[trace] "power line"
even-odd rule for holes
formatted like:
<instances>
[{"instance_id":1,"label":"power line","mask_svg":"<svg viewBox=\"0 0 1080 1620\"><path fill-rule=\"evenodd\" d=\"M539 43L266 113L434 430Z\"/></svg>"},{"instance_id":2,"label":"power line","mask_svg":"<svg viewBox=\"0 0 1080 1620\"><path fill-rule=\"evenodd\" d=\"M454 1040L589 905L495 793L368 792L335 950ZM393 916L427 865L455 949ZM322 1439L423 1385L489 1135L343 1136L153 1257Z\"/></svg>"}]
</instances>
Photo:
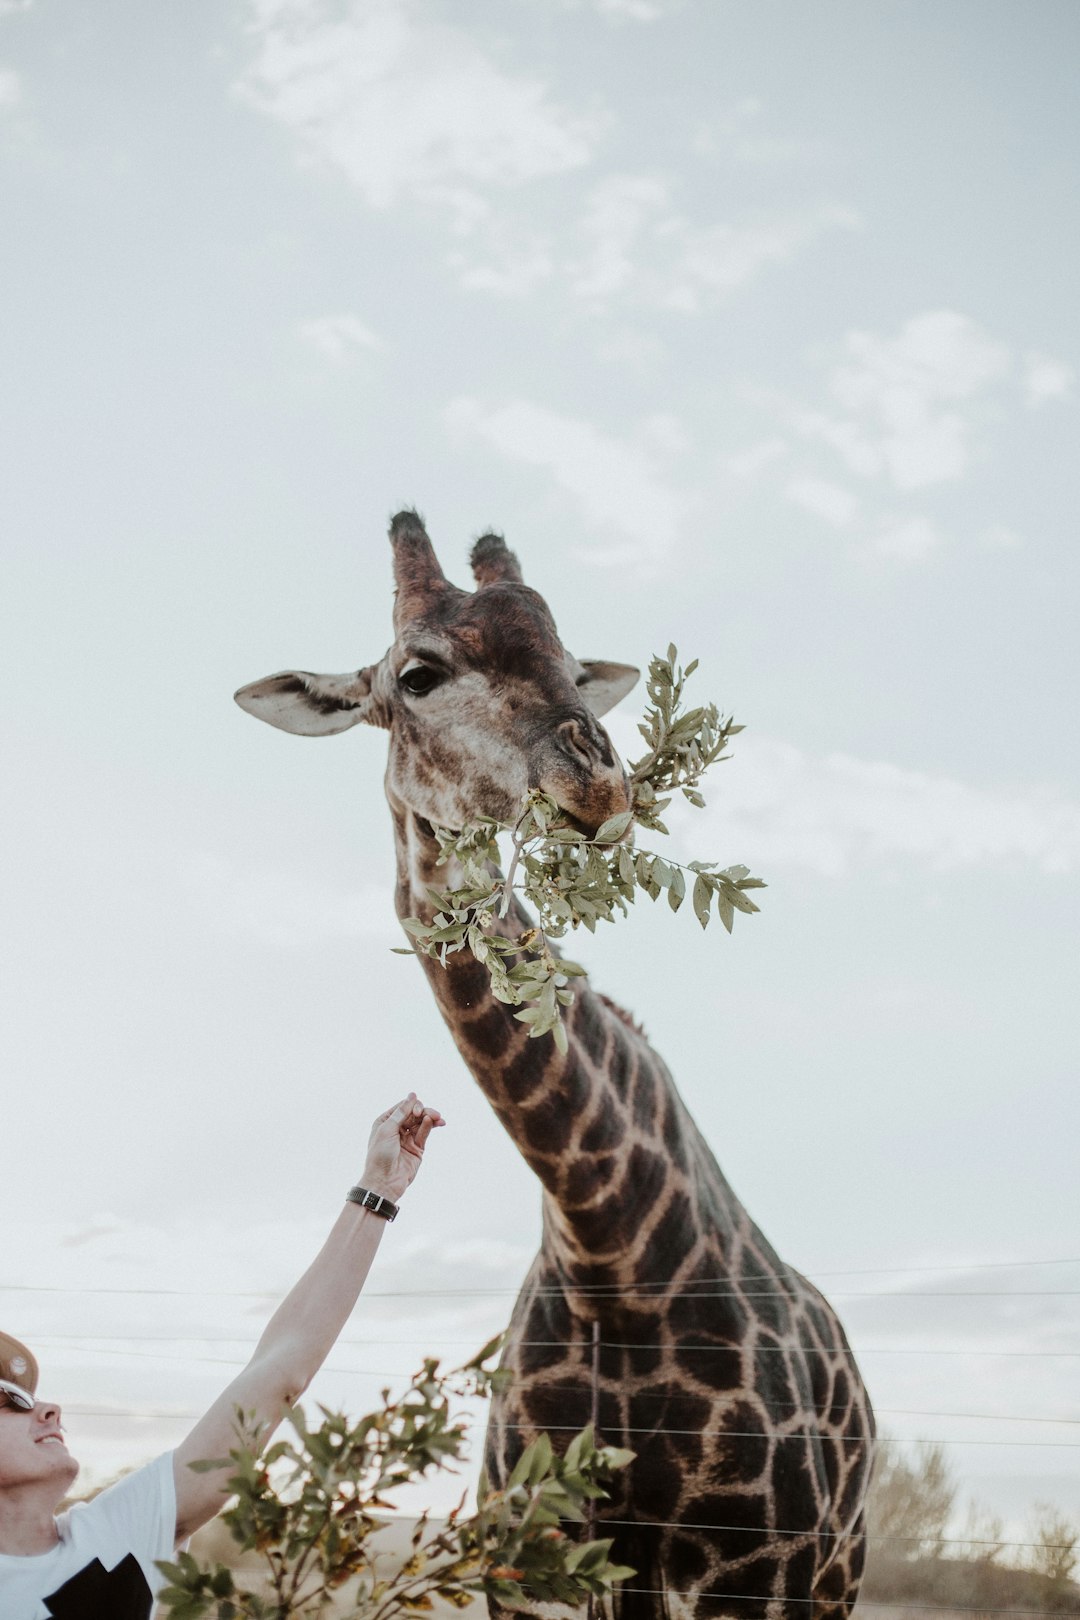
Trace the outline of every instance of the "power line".
<instances>
[{"instance_id":1,"label":"power line","mask_svg":"<svg viewBox=\"0 0 1080 1620\"><path fill-rule=\"evenodd\" d=\"M1017 1350L992 1348L961 1348L866 1346L859 1345L858 1360L868 1355L926 1355L950 1357L984 1357L1080 1359L1080 1351ZM154 1335L63 1335L47 1333L35 1336L38 1343L48 1343L59 1340L90 1353L90 1347L71 1342L86 1337L101 1339L121 1337L130 1342L142 1341L232 1343L241 1340L222 1336ZM740 1347L720 1344L692 1344L676 1341L666 1346L650 1342L602 1341L602 1348L622 1350L655 1350L665 1348L681 1353L729 1352ZM847 1353L851 1346L783 1345L758 1345L754 1347L754 1355L787 1353L832 1355ZM190 1357L164 1353L93 1349L93 1353L136 1356L141 1355L149 1359L178 1359L236 1365L244 1363L233 1358ZM514 1348L588 1349L591 1341L552 1341L514 1340ZM397 1345L417 1347L430 1341L410 1339L390 1340L382 1338L339 1340L339 1344L361 1347ZM475 1348L475 1340L440 1340L446 1346ZM400 1376L395 1372L386 1376Z\"/></svg>"},{"instance_id":2,"label":"power line","mask_svg":"<svg viewBox=\"0 0 1080 1620\"><path fill-rule=\"evenodd\" d=\"M987 1262L974 1262L965 1264L929 1265L847 1268L824 1270L817 1269L804 1274L810 1276L831 1276L942 1272L966 1272L970 1271L1080 1264L1080 1257L1030 1259Z\"/></svg>"},{"instance_id":3,"label":"power line","mask_svg":"<svg viewBox=\"0 0 1080 1620\"><path fill-rule=\"evenodd\" d=\"M732 1278L716 1278L679 1284L675 1282L639 1283L633 1285L571 1284L533 1290L531 1298L563 1298L571 1295L591 1300L663 1299L662 1290L679 1299L730 1299L737 1300L777 1298L792 1302L790 1290L749 1290L731 1286ZM278 1290L227 1290L68 1285L14 1284L0 1285L9 1292L62 1294L244 1299L277 1299ZM879 1290L830 1290L830 1298L873 1298L894 1301L918 1299L956 1299L1080 1297L1080 1289L1008 1290L913 1290L893 1291ZM516 1297L522 1290L522 1285L483 1289L366 1290L367 1299L476 1299ZM718 1290L710 1286L717 1281L726 1285Z\"/></svg>"},{"instance_id":4,"label":"power line","mask_svg":"<svg viewBox=\"0 0 1080 1620\"><path fill-rule=\"evenodd\" d=\"M944 1411L935 1409L888 1408L874 1402L874 1411L880 1415L925 1417L991 1422L1009 1422L1063 1426L1080 1426L1080 1417L1055 1417L1039 1415ZM75 1350L104 1357L121 1356L155 1360L182 1361L186 1364L244 1367L248 1358L192 1356L179 1352L157 1352L102 1348L79 1343L71 1346ZM672 1403L688 1400L708 1400L709 1396L693 1391L684 1394L678 1391L644 1390L630 1393L631 1401L657 1400ZM323 1370L336 1375L381 1378L400 1378L405 1376L401 1369L378 1369L326 1365ZM803 1410L803 1403L770 1402L772 1410ZM338 1345L371 1345L377 1341L337 1340ZM48 1343L55 1337L73 1339L71 1335L45 1335L38 1338L38 1343ZM738 1388L715 1391L716 1396L741 1393ZM222 1340L197 1338L187 1342L233 1342ZM396 1341L404 1343L421 1343L425 1341ZM144 1336L127 1336L138 1340ZM145 1336L150 1339L167 1336Z\"/></svg>"},{"instance_id":5,"label":"power line","mask_svg":"<svg viewBox=\"0 0 1080 1620\"><path fill-rule=\"evenodd\" d=\"M1021 1617L1026 1616L1045 1617L1048 1612L1045 1608L1039 1610L978 1606L959 1607L955 1605L922 1604L905 1601L866 1600L860 1597L858 1603L860 1608L914 1611L947 1615L968 1614L979 1616L995 1615ZM711 1597L731 1601L770 1603L781 1601L785 1603L818 1604L823 1600L816 1597L803 1598L786 1596L781 1600L773 1596L719 1592L702 1589L680 1592L664 1589L642 1589L619 1584L618 1592L640 1595L659 1595L669 1597L684 1597L698 1600ZM1057 1611L1064 1616L1080 1614L1079 1610Z\"/></svg>"},{"instance_id":6,"label":"power line","mask_svg":"<svg viewBox=\"0 0 1080 1620\"><path fill-rule=\"evenodd\" d=\"M559 1298L571 1295L592 1299L663 1299L662 1290L668 1290L675 1299L782 1299L791 1303L793 1296L790 1290L750 1290L731 1286L731 1278L709 1280L726 1283L723 1289L710 1289L672 1282L628 1285L565 1284L554 1288L540 1288L530 1291L530 1298ZM901 1301L915 1299L1080 1297L1080 1289L1016 1290L950 1290L904 1291L830 1289L829 1298L871 1298ZM522 1291L522 1286L496 1289L476 1290L444 1290L386 1291L369 1297L392 1298L426 1297L473 1298L515 1296Z\"/></svg>"},{"instance_id":7,"label":"power line","mask_svg":"<svg viewBox=\"0 0 1080 1620\"><path fill-rule=\"evenodd\" d=\"M605 1518L597 1520L601 1526L688 1529L735 1532L758 1535L764 1534L796 1538L810 1536L820 1539L845 1539L851 1532L801 1528L792 1530L768 1526L727 1525L686 1521L654 1521ZM867 1534L867 1542L876 1545L894 1544L923 1545L989 1546L994 1548L1064 1550L1072 1549L1073 1543L1025 1542L969 1537L917 1536L882 1536ZM567 1519L562 1522L573 1523L580 1522Z\"/></svg>"},{"instance_id":8,"label":"power line","mask_svg":"<svg viewBox=\"0 0 1080 1620\"><path fill-rule=\"evenodd\" d=\"M633 1435L662 1436L714 1436L725 1439L742 1438L768 1442L799 1441L805 1443L815 1437L805 1432L768 1435L760 1431L734 1431L712 1428L677 1428L633 1426L618 1428L620 1437ZM905 1445L1026 1447L1044 1449L1080 1449L1080 1442L1068 1442L954 1438L928 1439L921 1437L877 1436L873 1445ZM67 1407L68 1414L91 1418L134 1420L154 1419L197 1420L203 1416L201 1412L185 1413L127 1409L98 1409ZM519 1432L532 1432L536 1425L490 1421L488 1427ZM581 1425L565 1424L548 1424L543 1426L547 1433L578 1433Z\"/></svg>"},{"instance_id":9,"label":"power line","mask_svg":"<svg viewBox=\"0 0 1080 1620\"><path fill-rule=\"evenodd\" d=\"M1023 1447L1046 1449L1080 1449L1080 1442L1067 1442L1032 1440L1010 1440L991 1438L941 1438L877 1436L872 1443L877 1445L978 1446ZM619 1436L639 1434L653 1436L714 1436L726 1439L743 1438L769 1442L801 1441L805 1443L815 1437L805 1432L767 1435L761 1431L735 1431L705 1427L699 1428L631 1427L619 1426ZM537 1425L490 1422L489 1427L527 1432L533 1432ZM579 1425L549 1425L544 1425L546 1432L578 1432Z\"/></svg>"},{"instance_id":10,"label":"power line","mask_svg":"<svg viewBox=\"0 0 1080 1620\"><path fill-rule=\"evenodd\" d=\"M602 1517L597 1522L600 1527L657 1528L690 1529L798 1538L812 1536L818 1539L845 1539L850 1532L808 1528L789 1529L772 1526L729 1525L688 1521L627 1520ZM1030 1542L968 1537L922 1536L881 1536L869 1534L866 1539L873 1545L921 1545L926 1543L951 1546L990 1546L1002 1549L1028 1549L1065 1550L1073 1543ZM202 1414L191 1413L110 1413L85 1409L71 1409L81 1416L113 1417L136 1416L194 1421ZM565 1520L574 1524L580 1521Z\"/></svg>"},{"instance_id":11,"label":"power line","mask_svg":"<svg viewBox=\"0 0 1080 1620\"><path fill-rule=\"evenodd\" d=\"M920 1265L809 1269L803 1273L781 1261L775 1271L742 1274L740 1282L775 1281L778 1274L794 1274L811 1280L816 1277L942 1273L1080 1265L1080 1256ZM69 1292L158 1293L191 1296L261 1298L274 1296L276 1290L252 1291L99 1288L55 1285L2 1284L7 1288L17 1291ZM499 1294L517 1291L512 1288L489 1290L429 1290L395 1291L365 1290L367 1297L415 1297ZM624 1285L616 1284L588 1285L591 1292L620 1291ZM690 1286L712 1282L730 1282L730 1276L709 1279L689 1279ZM663 1288L673 1285L665 1282L635 1285L639 1288Z\"/></svg>"}]
</instances>

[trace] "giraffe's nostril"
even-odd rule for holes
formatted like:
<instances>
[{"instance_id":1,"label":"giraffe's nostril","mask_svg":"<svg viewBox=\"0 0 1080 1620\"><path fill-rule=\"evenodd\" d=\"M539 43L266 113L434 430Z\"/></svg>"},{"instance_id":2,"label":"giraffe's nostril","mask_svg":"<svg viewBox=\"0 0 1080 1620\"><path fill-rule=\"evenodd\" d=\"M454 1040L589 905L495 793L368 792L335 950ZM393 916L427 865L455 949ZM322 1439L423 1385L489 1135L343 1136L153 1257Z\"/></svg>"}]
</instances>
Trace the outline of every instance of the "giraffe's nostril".
<instances>
[{"instance_id":1,"label":"giraffe's nostril","mask_svg":"<svg viewBox=\"0 0 1080 1620\"><path fill-rule=\"evenodd\" d=\"M582 762L588 765L595 763L596 751L585 727L577 719L571 719L562 723L557 730L558 741L564 752L577 762Z\"/></svg>"}]
</instances>

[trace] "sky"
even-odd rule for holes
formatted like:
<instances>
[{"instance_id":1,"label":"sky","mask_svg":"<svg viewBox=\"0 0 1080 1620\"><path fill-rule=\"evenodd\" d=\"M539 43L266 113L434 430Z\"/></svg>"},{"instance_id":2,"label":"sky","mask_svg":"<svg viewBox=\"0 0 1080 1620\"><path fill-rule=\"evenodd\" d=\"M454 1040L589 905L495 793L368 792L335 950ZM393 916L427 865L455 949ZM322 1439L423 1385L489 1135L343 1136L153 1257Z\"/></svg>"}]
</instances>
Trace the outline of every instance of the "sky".
<instances>
[{"instance_id":1,"label":"sky","mask_svg":"<svg viewBox=\"0 0 1080 1620\"><path fill-rule=\"evenodd\" d=\"M491 524L506 533L576 656L645 664L670 642L701 663L693 684L748 728L670 840L673 855L744 863L770 885L731 936L648 906L580 947L595 982L642 1019L739 1195L780 1253L826 1288L844 1319L889 1435L942 1441L960 1487L1019 1535L1037 1498L1080 1517L1080 1207L1076 1195L1076 907L1080 852L1080 728L1076 727L1078 135L1074 75L1080 15L1070 0L837 0L810 7L787 0L192 0L189 4L0 0L0 490L4 680L0 977L2 1324L35 1345L90 1483L172 1445L247 1355L273 1303L309 1260L361 1166L371 1116L412 1087L448 1116L317 1394L357 1412L431 1351L464 1358L501 1325L539 1237L539 1192L458 1059L415 963L394 954L393 853L381 785L386 740L364 728L315 744L256 726L230 700L237 686L281 668L356 669L390 641L389 514L414 502L457 583L472 539ZM633 759L641 689L610 718L616 744Z\"/></svg>"}]
</instances>

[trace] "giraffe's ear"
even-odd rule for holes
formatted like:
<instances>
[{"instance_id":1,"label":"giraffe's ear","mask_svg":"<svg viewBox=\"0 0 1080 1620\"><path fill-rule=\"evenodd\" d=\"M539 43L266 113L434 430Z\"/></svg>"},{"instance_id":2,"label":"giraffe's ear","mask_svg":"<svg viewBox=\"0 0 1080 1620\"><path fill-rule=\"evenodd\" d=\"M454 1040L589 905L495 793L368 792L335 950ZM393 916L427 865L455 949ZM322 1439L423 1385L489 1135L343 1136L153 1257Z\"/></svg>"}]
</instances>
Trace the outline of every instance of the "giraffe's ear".
<instances>
[{"instance_id":1,"label":"giraffe's ear","mask_svg":"<svg viewBox=\"0 0 1080 1620\"><path fill-rule=\"evenodd\" d=\"M303 736L323 736L343 731L359 723L386 725L380 707L372 692L372 668L338 675L322 675L301 671L282 672L248 684L235 693L235 700L245 711L279 729Z\"/></svg>"},{"instance_id":2,"label":"giraffe's ear","mask_svg":"<svg viewBox=\"0 0 1080 1620\"><path fill-rule=\"evenodd\" d=\"M587 706L596 717L600 718L612 709L633 688L640 676L639 668L618 663L586 660L579 665L582 672L577 678L576 684Z\"/></svg>"}]
</instances>

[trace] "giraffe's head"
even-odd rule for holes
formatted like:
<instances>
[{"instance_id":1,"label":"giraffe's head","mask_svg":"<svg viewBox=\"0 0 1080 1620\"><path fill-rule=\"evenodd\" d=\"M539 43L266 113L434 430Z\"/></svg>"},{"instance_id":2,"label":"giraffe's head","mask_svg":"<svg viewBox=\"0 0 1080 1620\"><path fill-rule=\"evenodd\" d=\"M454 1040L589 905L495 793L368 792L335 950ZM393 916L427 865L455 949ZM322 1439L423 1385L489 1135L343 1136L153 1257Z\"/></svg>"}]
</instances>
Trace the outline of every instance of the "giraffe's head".
<instances>
[{"instance_id":1,"label":"giraffe's head","mask_svg":"<svg viewBox=\"0 0 1080 1620\"><path fill-rule=\"evenodd\" d=\"M307 736L330 735L362 722L390 730L388 785L395 798L432 823L454 829L480 815L508 821L529 789L541 789L587 832L631 806L625 769L598 719L632 688L640 672L623 664L579 661L564 649L545 600L523 583L518 561L499 536L486 534L472 548L475 591L463 591L445 579L422 522L414 511L396 515L390 530L396 588L393 645L378 663L344 675L317 675L300 671L282 672L242 687L235 699L247 712L281 729Z\"/></svg>"}]
</instances>

